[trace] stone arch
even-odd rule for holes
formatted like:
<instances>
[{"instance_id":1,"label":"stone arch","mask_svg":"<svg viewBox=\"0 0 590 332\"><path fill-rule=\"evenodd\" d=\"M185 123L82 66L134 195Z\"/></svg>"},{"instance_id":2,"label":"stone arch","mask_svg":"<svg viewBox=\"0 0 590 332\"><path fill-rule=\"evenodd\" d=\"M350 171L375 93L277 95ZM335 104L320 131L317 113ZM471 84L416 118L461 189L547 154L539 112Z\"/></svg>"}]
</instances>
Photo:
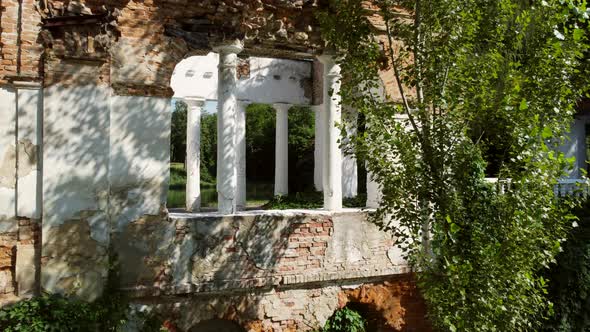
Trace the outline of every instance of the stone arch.
<instances>
[{"instance_id":1,"label":"stone arch","mask_svg":"<svg viewBox=\"0 0 590 332\"><path fill-rule=\"evenodd\" d=\"M369 331L390 332L431 331L431 326L426 318L426 305L418 290L413 276L409 275L404 275L382 283L376 284L366 284L354 289L346 290L341 293L339 299L340 307L348 307L357 311L370 322ZM372 325L376 330L371 329Z\"/></svg>"},{"instance_id":2,"label":"stone arch","mask_svg":"<svg viewBox=\"0 0 590 332\"><path fill-rule=\"evenodd\" d=\"M190 328L189 332L217 332L221 331L226 332L246 332L246 330L234 321L222 319L212 319L204 321L197 324Z\"/></svg>"}]
</instances>

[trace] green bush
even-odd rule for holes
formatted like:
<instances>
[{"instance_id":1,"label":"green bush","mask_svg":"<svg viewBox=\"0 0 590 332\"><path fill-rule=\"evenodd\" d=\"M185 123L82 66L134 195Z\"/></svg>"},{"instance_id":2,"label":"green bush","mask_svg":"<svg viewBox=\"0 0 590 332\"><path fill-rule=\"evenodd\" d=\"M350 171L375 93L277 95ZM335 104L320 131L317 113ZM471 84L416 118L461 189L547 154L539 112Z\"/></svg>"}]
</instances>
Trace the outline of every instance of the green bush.
<instances>
[{"instance_id":1,"label":"green bush","mask_svg":"<svg viewBox=\"0 0 590 332\"><path fill-rule=\"evenodd\" d=\"M0 310L0 329L5 332L26 332L57 331L61 332L76 331L116 331L126 320L126 305L112 298L100 300L92 303L70 299L56 295L38 297L20 302L14 305L6 307Z\"/></svg>"},{"instance_id":2,"label":"green bush","mask_svg":"<svg viewBox=\"0 0 590 332\"><path fill-rule=\"evenodd\" d=\"M279 210L292 209L312 209L321 208L323 205L323 194L320 192L298 192L284 196L276 196L266 204L262 208L269 209Z\"/></svg>"},{"instance_id":3,"label":"green bush","mask_svg":"<svg viewBox=\"0 0 590 332\"><path fill-rule=\"evenodd\" d=\"M296 192L298 193L293 193L286 196L276 196L266 204L262 208L269 209L279 210L290 209L317 209L323 207L323 192ZM358 194L360 195L350 198L343 198L343 206L348 208L359 207L365 207L367 198L366 194Z\"/></svg>"},{"instance_id":4,"label":"green bush","mask_svg":"<svg viewBox=\"0 0 590 332\"><path fill-rule=\"evenodd\" d=\"M119 271L119 264L116 255L111 255L108 277L103 294L100 298L93 302L88 302L59 295L45 295L22 301L0 309L0 332L39 332L44 331L71 332L113 332L118 331L128 321L129 307L129 302L118 289Z\"/></svg>"},{"instance_id":5,"label":"green bush","mask_svg":"<svg viewBox=\"0 0 590 332\"><path fill-rule=\"evenodd\" d=\"M357 312L349 308L345 307L341 309L336 311L328 320L325 325L319 332L366 332L366 320Z\"/></svg>"}]
</instances>

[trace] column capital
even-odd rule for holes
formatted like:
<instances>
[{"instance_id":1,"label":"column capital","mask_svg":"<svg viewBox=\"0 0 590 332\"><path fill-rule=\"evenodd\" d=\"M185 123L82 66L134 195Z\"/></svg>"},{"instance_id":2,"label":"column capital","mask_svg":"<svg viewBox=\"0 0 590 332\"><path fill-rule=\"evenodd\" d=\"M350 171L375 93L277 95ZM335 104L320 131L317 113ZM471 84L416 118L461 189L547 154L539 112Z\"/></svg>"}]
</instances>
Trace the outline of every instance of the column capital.
<instances>
[{"instance_id":1,"label":"column capital","mask_svg":"<svg viewBox=\"0 0 590 332\"><path fill-rule=\"evenodd\" d=\"M238 54L243 51L244 48L243 41L239 39L234 39L236 40L230 40L219 43L212 46L212 50L217 53L226 54Z\"/></svg>"},{"instance_id":2,"label":"column capital","mask_svg":"<svg viewBox=\"0 0 590 332\"><path fill-rule=\"evenodd\" d=\"M203 106L205 102L205 99L201 97L197 97L191 96L189 97L184 97L182 100L190 106Z\"/></svg>"},{"instance_id":3,"label":"column capital","mask_svg":"<svg viewBox=\"0 0 590 332\"><path fill-rule=\"evenodd\" d=\"M337 78L341 76L341 70L340 66L337 62L336 59L337 59L336 55L328 53L329 54L323 54L317 57L320 62L324 65L324 74L329 78Z\"/></svg>"},{"instance_id":4,"label":"column capital","mask_svg":"<svg viewBox=\"0 0 590 332\"><path fill-rule=\"evenodd\" d=\"M294 105L287 103L274 103L273 106L276 110L288 110Z\"/></svg>"},{"instance_id":5,"label":"column capital","mask_svg":"<svg viewBox=\"0 0 590 332\"><path fill-rule=\"evenodd\" d=\"M325 49L322 54L317 55L316 57L322 64L327 65L336 64L337 60L341 57L335 50L331 49Z\"/></svg>"},{"instance_id":6,"label":"column capital","mask_svg":"<svg viewBox=\"0 0 590 332\"><path fill-rule=\"evenodd\" d=\"M43 85L42 84L41 82L31 81L13 81L12 84L14 88L19 89L27 89L34 90L41 89Z\"/></svg>"}]
</instances>

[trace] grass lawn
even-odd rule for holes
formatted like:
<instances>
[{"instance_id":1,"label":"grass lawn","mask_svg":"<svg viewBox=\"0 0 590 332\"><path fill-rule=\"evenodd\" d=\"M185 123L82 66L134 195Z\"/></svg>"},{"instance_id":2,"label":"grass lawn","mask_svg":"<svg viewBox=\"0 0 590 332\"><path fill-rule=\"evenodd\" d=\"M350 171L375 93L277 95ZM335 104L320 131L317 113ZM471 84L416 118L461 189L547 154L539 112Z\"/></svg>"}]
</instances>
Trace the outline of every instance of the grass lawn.
<instances>
[{"instance_id":1,"label":"grass lawn","mask_svg":"<svg viewBox=\"0 0 590 332\"><path fill-rule=\"evenodd\" d=\"M170 180L167 204L167 208L184 208L185 204L186 172L182 163L171 163L170 168ZM247 190L247 201L246 205L249 207L257 207L266 204L273 196L273 183L264 183L248 182L246 186ZM217 207L217 200L216 183L211 183L201 182L201 207Z\"/></svg>"}]
</instances>

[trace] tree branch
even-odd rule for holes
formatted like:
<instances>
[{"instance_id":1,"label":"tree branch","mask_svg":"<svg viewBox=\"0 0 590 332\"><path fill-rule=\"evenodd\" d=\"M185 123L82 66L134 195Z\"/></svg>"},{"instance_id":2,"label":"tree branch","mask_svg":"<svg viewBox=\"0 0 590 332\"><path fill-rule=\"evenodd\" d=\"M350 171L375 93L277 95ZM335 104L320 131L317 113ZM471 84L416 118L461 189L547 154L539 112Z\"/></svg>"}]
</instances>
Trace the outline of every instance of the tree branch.
<instances>
[{"instance_id":1,"label":"tree branch","mask_svg":"<svg viewBox=\"0 0 590 332\"><path fill-rule=\"evenodd\" d=\"M423 145L424 139L418 127L412 114L410 105L405 94L405 91L401 79L397 62L394 55L393 41L392 36L392 32L390 26L389 21L384 14L384 18L387 32L388 42L389 54L394 72L394 74L398 87L404 108L410 122L414 130L417 134L420 140Z\"/></svg>"}]
</instances>

